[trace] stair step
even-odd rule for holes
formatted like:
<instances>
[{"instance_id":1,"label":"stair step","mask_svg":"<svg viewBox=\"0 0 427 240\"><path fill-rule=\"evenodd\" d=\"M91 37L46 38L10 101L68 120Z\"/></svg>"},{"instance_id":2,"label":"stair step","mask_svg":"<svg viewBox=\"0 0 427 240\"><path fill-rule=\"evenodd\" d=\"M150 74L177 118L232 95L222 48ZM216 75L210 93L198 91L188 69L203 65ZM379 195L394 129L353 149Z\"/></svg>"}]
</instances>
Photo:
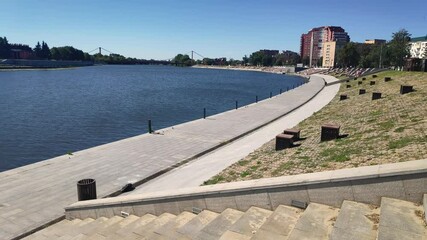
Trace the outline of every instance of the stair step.
<instances>
[{"instance_id":1,"label":"stair step","mask_svg":"<svg viewBox=\"0 0 427 240\"><path fill-rule=\"evenodd\" d=\"M116 231L111 237L109 235L108 239L114 240L115 239L120 239L126 237L135 235L133 232L136 230L141 228L152 221L157 218L157 217L151 214L145 214L144 216L140 217L139 218L139 219L128 225L123 227L123 228Z\"/></svg>"},{"instance_id":2,"label":"stair step","mask_svg":"<svg viewBox=\"0 0 427 240\"><path fill-rule=\"evenodd\" d=\"M303 213L298 220L294 228L291 232L288 239L291 240L301 240L305 239L309 240L314 239L328 239L329 236L336 218L339 212L338 208L335 208L321 204L314 203L310 203L306 210Z\"/></svg>"},{"instance_id":3,"label":"stair step","mask_svg":"<svg viewBox=\"0 0 427 240\"><path fill-rule=\"evenodd\" d=\"M375 240L377 235L378 224L379 218L379 209L373 206L361 203L350 201L344 201L342 205L336 221L333 228L331 236L331 240L352 239L356 240L358 239L371 240Z\"/></svg>"},{"instance_id":4,"label":"stair step","mask_svg":"<svg viewBox=\"0 0 427 240\"><path fill-rule=\"evenodd\" d=\"M47 237L51 236L55 236L55 231L58 231L56 230L66 228L72 225L72 221L66 220L62 220L62 221L43 229L35 233L24 238L26 240L33 240L44 239ZM80 218L79 221L81 221Z\"/></svg>"},{"instance_id":5,"label":"stair step","mask_svg":"<svg viewBox=\"0 0 427 240\"><path fill-rule=\"evenodd\" d=\"M56 238L54 239L61 240L72 240L73 238L73 237L66 235L62 236L58 238Z\"/></svg>"},{"instance_id":6,"label":"stair step","mask_svg":"<svg viewBox=\"0 0 427 240\"><path fill-rule=\"evenodd\" d=\"M178 229L196 217L196 215L192 213L188 212L183 212L180 214L174 219L165 224L161 227L154 231L155 234L157 234L156 239L172 239L177 236L177 229Z\"/></svg>"},{"instance_id":7,"label":"stair step","mask_svg":"<svg viewBox=\"0 0 427 240\"><path fill-rule=\"evenodd\" d=\"M33 234L28 236L22 239L27 240L47 240L50 238L43 235L37 235Z\"/></svg>"},{"instance_id":8,"label":"stair step","mask_svg":"<svg viewBox=\"0 0 427 240\"><path fill-rule=\"evenodd\" d=\"M200 213L194 218L184 225L177 230L177 234L189 237L193 236L218 216L219 216L219 214L208 210L205 210Z\"/></svg>"},{"instance_id":9,"label":"stair step","mask_svg":"<svg viewBox=\"0 0 427 240\"><path fill-rule=\"evenodd\" d=\"M381 200L381 206L380 219L378 231L378 240L391 240L422 239L426 239L427 233L425 223L422 215L424 211L422 206L418 206L411 202L400 200L383 197Z\"/></svg>"},{"instance_id":10,"label":"stair step","mask_svg":"<svg viewBox=\"0 0 427 240\"><path fill-rule=\"evenodd\" d=\"M101 239L105 239L109 236L114 234L117 231L132 223L140 218L134 215L131 215L127 217L118 222L114 223L116 224L111 225L107 228L97 232L89 237L88 239L93 240Z\"/></svg>"},{"instance_id":11,"label":"stair step","mask_svg":"<svg viewBox=\"0 0 427 240\"><path fill-rule=\"evenodd\" d=\"M106 221L99 224L92 225L92 227L91 228L87 228L83 233L83 231L79 233L85 234L87 236L93 235L104 230L117 223L123 220L124 218L120 216L115 216L113 217L112 217L107 220Z\"/></svg>"},{"instance_id":12,"label":"stair step","mask_svg":"<svg viewBox=\"0 0 427 240\"><path fill-rule=\"evenodd\" d=\"M72 231L77 227L80 227L90 223L94 221L94 219L90 218L88 218L83 220L77 219L75 219L71 221L67 220L64 220L58 223L48 227L40 231L35 233L34 235L43 235L49 238L58 238L64 236L67 232Z\"/></svg>"},{"instance_id":13,"label":"stair step","mask_svg":"<svg viewBox=\"0 0 427 240\"><path fill-rule=\"evenodd\" d=\"M303 211L297 208L291 207L289 206L279 205L276 209L270 216L267 220L255 234L251 239L262 240L267 240L286 239L294 227L299 218Z\"/></svg>"},{"instance_id":14,"label":"stair step","mask_svg":"<svg viewBox=\"0 0 427 240\"><path fill-rule=\"evenodd\" d=\"M221 237L227 229L235 223L244 213L240 211L228 208L229 209L224 210L221 214L200 230L194 238L195 239L207 240L212 239L217 239Z\"/></svg>"},{"instance_id":15,"label":"stair step","mask_svg":"<svg viewBox=\"0 0 427 240\"><path fill-rule=\"evenodd\" d=\"M232 231L228 231L228 230L221 236L220 240L247 240L251 239L251 236L249 236L239 233Z\"/></svg>"},{"instance_id":16,"label":"stair step","mask_svg":"<svg viewBox=\"0 0 427 240\"><path fill-rule=\"evenodd\" d=\"M272 211L264 209L257 207L251 207L223 234L224 238L222 237L219 239L232 239L228 236L233 236L236 238L238 238L238 235L228 233L232 232L246 236L250 239L264 223L267 219L272 213ZM243 239L242 235L240 238Z\"/></svg>"},{"instance_id":17,"label":"stair step","mask_svg":"<svg viewBox=\"0 0 427 240\"><path fill-rule=\"evenodd\" d=\"M135 229L133 232L138 235L145 237L145 236L149 235L162 226L168 222L176 218L176 215L175 215L168 213L164 213L162 214L152 221L138 229Z\"/></svg>"},{"instance_id":18,"label":"stair step","mask_svg":"<svg viewBox=\"0 0 427 240\"><path fill-rule=\"evenodd\" d=\"M105 217L101 217L89 222L86 224L81 224L83 225L78 224L71 228L63 231L61 236L65 236L66 235L74 237L84 232L86 232L93 228L99 224L101 224L109 219ZM82 220L85 221L86 221L86 219Z\"/></svg>"}]
</instances>

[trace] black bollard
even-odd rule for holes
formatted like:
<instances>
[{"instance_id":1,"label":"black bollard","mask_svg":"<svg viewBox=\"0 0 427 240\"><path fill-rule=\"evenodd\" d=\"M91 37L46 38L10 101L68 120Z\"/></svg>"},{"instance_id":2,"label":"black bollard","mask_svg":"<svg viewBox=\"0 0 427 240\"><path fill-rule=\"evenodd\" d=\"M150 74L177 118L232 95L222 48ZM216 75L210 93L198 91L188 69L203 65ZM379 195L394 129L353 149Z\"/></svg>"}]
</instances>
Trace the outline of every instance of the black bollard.
<instances>
[{"instance_id":1,"label":"black bollard","mask_svg":"<svg viewBox=\"0 0 427 240\"><path fill-rule=\"evenodd\" d=\"M235 106L236 111L238 108L238 101L236 99Z\"/></svg>"},{"instance_id":2,"label":"black bollard","mask_svg":"<svg viewBox=\"0 0 427 240\"><path fill-rule=\"evenodd\" d=\"M289 85L287 88L287 91L289 91Z\"/></svg>"},{"instance_id":3,"label":"black bollard","mask_svg":"<svg viewBox=\"0 0 427 240\"><path fill-rule=\"evenodd\" d=\"M204 117L202 118L206 119L206 108L204 108L203 111L203 115Z\"/></svg>"},{"instance_id":4,"label":"black bollard","mask_svg":"<svg viewBox=\"0 0 427 240\"><path fill-rule=\"evenodd\" d=\"M152 126L151 120L148 120L148 130L151 135L152 131L153 133Z\"/></svg>"},{"instance_id":5,"label":"black bollard","mask_svg":"<svg viewBox=\"0 0 427 240\"><path fill-rule=\"evenodd\" d=\"M258 96L256 94L256 103L258 103Z\"/></svg>"},{"instance_id":6,"label":"black bollard","mask_svg":"<svg viewBox=\"0 0 427 240\"><path fill-rule=\"evenodd\" d=\"M282 87L280 90L280 94L282 94Z\"/></svg>"},{"instance_id":7,"label":"black bollard","mask_svg":"<svg viewBox=\"0 0 427 240\"><path fill-rule=\"evenodd\" d=\"M272 98L272 92L270 92L270 98Z\"/></svg>"}]
</instances>

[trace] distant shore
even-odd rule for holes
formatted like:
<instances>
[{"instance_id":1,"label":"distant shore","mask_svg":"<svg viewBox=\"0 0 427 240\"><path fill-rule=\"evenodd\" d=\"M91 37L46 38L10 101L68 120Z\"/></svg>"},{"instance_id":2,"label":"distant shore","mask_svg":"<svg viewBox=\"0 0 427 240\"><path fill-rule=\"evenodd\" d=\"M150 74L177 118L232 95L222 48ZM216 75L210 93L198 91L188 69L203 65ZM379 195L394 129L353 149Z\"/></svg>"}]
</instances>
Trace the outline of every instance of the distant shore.
<instances>
[{"instance_id":1,"label":"distant shore","mask_svg":"<svg viewBox=\"0 0 427 240\"><path fill-rule=\"evenodd\" d=\"M278 67L269 67L249 66L222 66L198 65L194 65L193 68L217 69L235 70L248 71L266 72L270 73L283 74L295 74L295 68L293 67L282 67L276 66Z\"/></svg>"}]
</instances>

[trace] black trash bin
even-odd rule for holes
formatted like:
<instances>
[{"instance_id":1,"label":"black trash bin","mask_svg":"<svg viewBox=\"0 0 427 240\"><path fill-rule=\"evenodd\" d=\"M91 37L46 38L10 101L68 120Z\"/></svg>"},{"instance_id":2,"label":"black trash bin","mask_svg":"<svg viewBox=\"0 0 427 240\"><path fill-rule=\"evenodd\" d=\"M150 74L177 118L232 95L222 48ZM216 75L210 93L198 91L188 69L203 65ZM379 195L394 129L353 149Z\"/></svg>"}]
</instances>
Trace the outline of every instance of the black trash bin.
<instances>
[{"instance_id":1,"label":"black trash bin","mask_svg":"<svg viewBox=\"0 0 427 240\"><path fill-rule=\"evenodd\" d=\"M96 183L95 179L83 179L77 182L78 201L81 201L95 199L97 198L96 187Z\"/></svg>"}]
</instances>

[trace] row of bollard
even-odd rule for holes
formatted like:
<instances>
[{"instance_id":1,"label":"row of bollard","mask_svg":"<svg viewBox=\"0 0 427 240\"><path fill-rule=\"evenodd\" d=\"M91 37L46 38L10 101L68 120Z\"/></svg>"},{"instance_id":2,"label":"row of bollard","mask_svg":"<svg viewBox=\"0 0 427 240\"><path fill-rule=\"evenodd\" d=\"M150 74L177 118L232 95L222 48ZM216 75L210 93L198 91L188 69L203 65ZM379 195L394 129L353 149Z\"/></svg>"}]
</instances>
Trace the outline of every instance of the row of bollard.
<instances>
[{"instance_id":1,"label":"row of bollard","mask_svg":"<svg viewBox=\"0 0 427 240\"><path fill-rule=\"evenodd\" d=\"M152 121L150 120L148 120L148 131L150 134L154 132L153 128L152 127ZM207 115L207 113L206 108L203 108L203 119L206 119ZM239 107L238 101L236 99L235 104L235 109L237 110ZM293 89L304 84L305 82L304 83L293 85L292 89ZM256 96L255 101L255 103L258 103L259 99L257 94ZM273 92L270 92L269 98L272 98L273 96ZM280 94L284 93L283 92L282 88L280 88L279 93ZM286 89L286 91L288 91L290 90L289 85Z\"/></svg>"},{"instance_id":2,"label":"row of bollard","mask_svg":"<svg viewBox=\"0 0 427 240\"><path fill-rule=\"evenodd\" d=\"M415 91L412 85L401 85L400 88L400 94L403 94L401 95ZM372 92L372 98L370 99L374 100L381 99L382 97L382 93L380 92ZM347 94L341 94L340 97L340 101L348 99L348 98ZM359 95L367 94L365 89L359 89ZM388 82L392 80L391 77L385 77L384 80L384 82ZM372 86L376 84L376 81L370 81L370 85ZM347 83L346 88L351 88L351 85ZM358 85L362 85L362 81L358 81ZM376 75L371 76L376 79L377 75ZM354 80L357 80L357 78L354 78ZM366 78L363 78L363 80L366 80ZM349 80L346 81L349 82Z\"/></svg>"}]
</instances>

